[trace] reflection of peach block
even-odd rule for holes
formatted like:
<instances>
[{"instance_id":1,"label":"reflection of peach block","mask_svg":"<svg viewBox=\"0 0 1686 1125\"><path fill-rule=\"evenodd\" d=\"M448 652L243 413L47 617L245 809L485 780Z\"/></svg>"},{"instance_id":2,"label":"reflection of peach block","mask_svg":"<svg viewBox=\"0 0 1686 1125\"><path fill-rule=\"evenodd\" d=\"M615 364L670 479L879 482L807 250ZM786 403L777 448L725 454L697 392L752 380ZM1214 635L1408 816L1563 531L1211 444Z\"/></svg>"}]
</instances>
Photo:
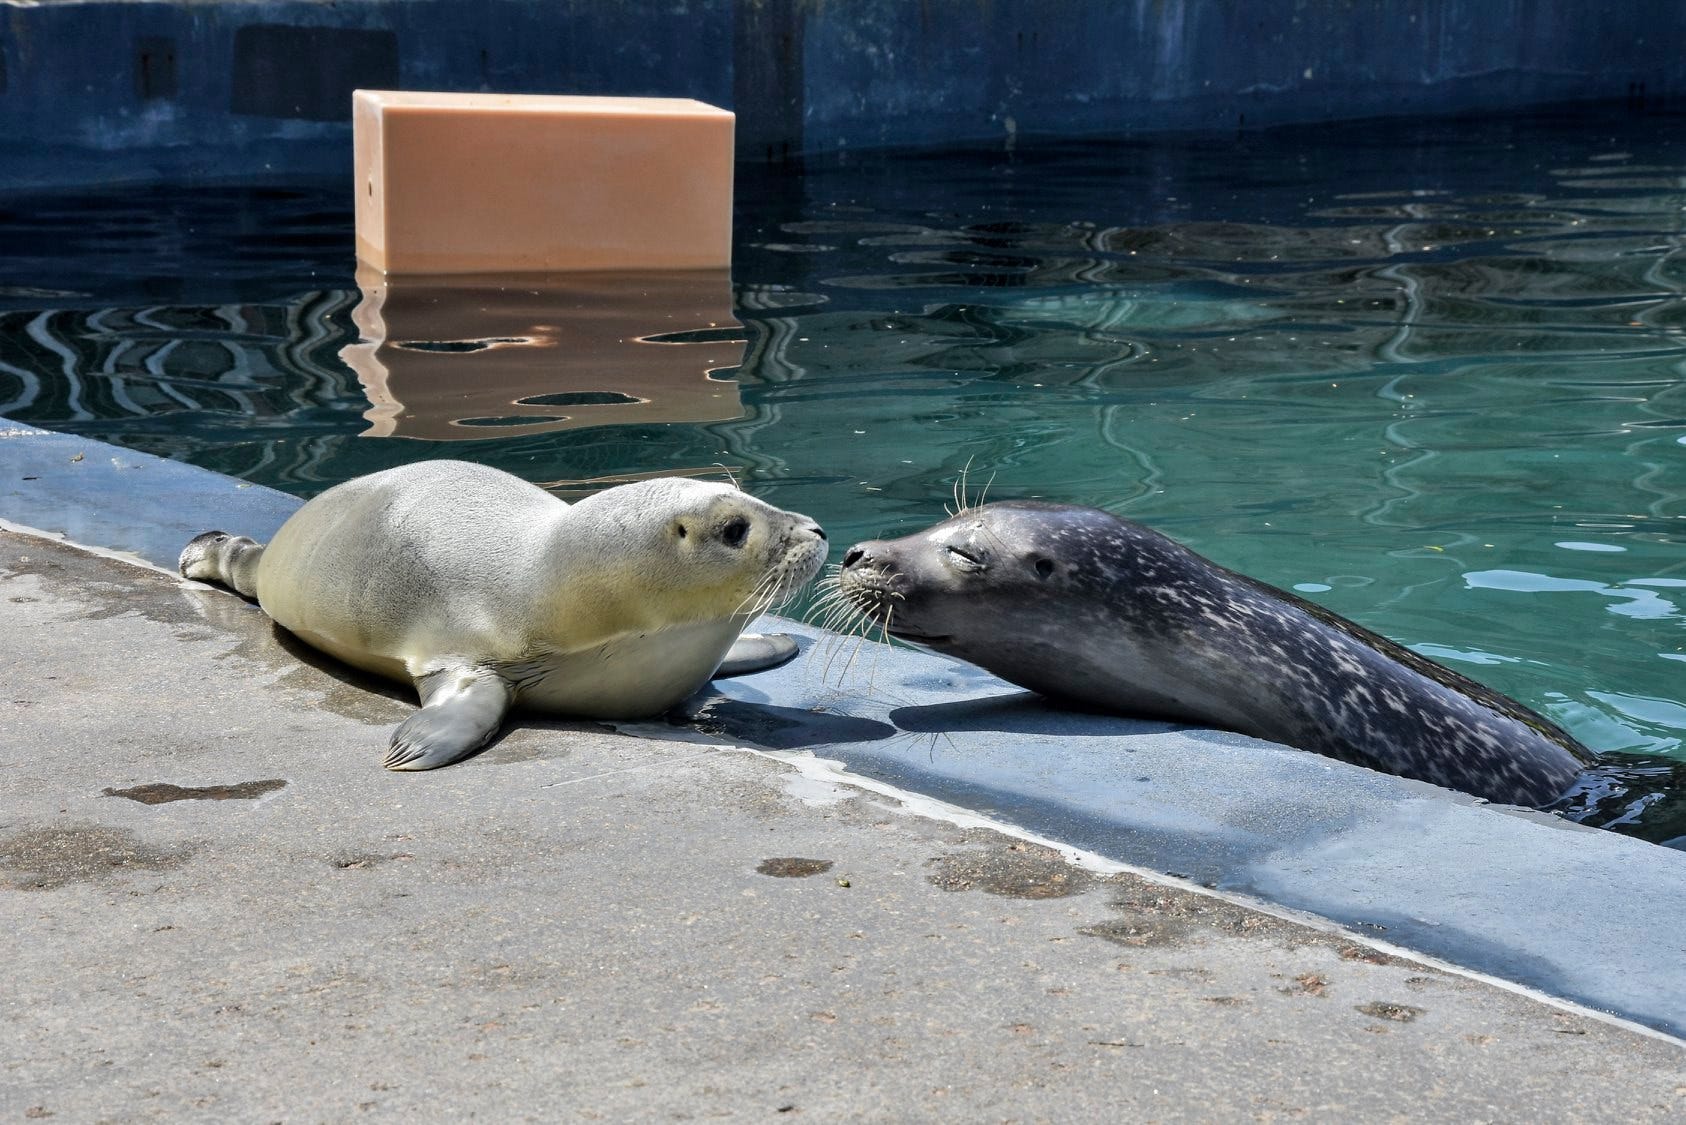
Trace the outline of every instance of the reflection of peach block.
<instances>
[{"instance_id":1,"label":"reflection of peach block","mask_svg":"<svg viewBox=\"0 0 1686 1125\"><path fill-rule=\"evenodd\" d=\"M364 265L357 273L363 298L353 315L363 340L342 350L341 357L357 374L371 403L365 436L452 441L511 437L591 426L706 422L737 418L743 414L736 383L729 376L744 354L744 331L732 317L730 277L723 271L667 271L634 274L482 275L459 277L392 277Z\"/></svg>"},{"instance_id":2,"label":"reflection of peach block","mask_svg":"<svg viewBox=\"0 0 1686 1125\"><path fill-rule=\"evenodd\" d=\"M353 95L357 256L377 269L403 273L724 268L730 264L734 114L688 99L363 91Z\"/></svg>"}]
</instances>

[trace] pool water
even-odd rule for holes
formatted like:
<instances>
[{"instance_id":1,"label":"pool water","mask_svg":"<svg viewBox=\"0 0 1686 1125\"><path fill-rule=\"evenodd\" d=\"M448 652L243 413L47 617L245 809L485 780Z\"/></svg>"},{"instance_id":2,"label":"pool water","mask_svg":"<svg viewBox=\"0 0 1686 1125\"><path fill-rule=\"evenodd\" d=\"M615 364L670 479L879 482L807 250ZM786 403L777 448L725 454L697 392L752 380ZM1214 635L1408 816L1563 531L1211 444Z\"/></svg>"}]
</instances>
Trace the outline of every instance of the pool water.
<instances>
[{"instance_id":1,"label":"pool water","mask_svg":"<svg viewBox=\"0 0 1686 1125\"><path fill-rule=\"evenodd\" d=\"M520 389L429 429L392 405L382 432L360 341L348 194L340 185L116 191L0 199L0 414L181 459L306 496L368 470L424 457L464 456L573 492L632 474L731 471L755 494L823 521L837 552L860 537L903 534L941 518L961 473L992 498L1039 497L1097 505L1158 527L1217 561L1305 596L1542 710L1594 749L1686 758L1686 119L1602 109L1590 114L1479 122L1374 123L1237 135L849 156L739 173L736 262L714 318L651 319L646 334L695 354L684 403L617 416L614 352L576 358L596 369L600 389L545 392L545 366L571 357L565 314L592 299L575 278L525 298L557 302L561 338L539 342L492 327L477 344L456 333L382 352L395 385L411 355L533 344Z\"/></svg>"}]
</instances>

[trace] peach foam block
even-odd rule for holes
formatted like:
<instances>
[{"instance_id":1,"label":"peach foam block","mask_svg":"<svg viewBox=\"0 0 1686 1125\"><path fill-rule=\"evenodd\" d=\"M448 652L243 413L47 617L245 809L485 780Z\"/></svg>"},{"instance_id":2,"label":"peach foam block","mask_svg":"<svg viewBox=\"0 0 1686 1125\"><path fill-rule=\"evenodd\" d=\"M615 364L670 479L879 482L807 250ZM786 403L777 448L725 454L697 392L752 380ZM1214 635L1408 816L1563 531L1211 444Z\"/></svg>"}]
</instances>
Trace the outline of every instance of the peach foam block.
<instances>
[{"instance_id":1,"label":"peach foam block","mask_svg":"<svg viewBox=\"0 0 1686 1125\"><path fill-rule=\"evenodd\" d=\"M365 263L388 273L724 268L730 266L734 114L690 99L358 90L353 94L357 256Z\"/></svg>"}]
</instances>

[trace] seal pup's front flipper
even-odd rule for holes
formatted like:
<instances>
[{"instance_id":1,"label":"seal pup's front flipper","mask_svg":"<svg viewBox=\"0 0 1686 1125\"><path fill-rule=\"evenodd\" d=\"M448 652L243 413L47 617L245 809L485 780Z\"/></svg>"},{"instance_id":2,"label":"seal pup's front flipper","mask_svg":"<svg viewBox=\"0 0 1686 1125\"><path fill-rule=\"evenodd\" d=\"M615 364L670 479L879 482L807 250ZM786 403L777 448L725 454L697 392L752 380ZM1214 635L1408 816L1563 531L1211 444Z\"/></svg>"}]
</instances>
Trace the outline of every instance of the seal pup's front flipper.
<instances>
[{"instance_id":1,"label":"seal pup's front flipper","mask_svg":"<svg viewBox=\"0 0 1686 1125\"><path fill-rule=\"evenodd\" d=\"M384 765L389 770L414 771L433 769L456 762L484 746L498 732L515 696L509 680L487 668L466 663L443 668L415 679L422 707L395 730Z\"/></svg>"},{"instance_id":2,"label":"seal pup's front flipper","mask_svg":"<svg viewBox=\"0 0 1686 1125\"><path fill-rule=\"evenodd\" d=\"M799 648L795 640L787 634L774 633L770 634L743 634L736 639L715 673L715 677L729 677L770 670L786 664L798 654Z\"/></svg>"}]
</instances>

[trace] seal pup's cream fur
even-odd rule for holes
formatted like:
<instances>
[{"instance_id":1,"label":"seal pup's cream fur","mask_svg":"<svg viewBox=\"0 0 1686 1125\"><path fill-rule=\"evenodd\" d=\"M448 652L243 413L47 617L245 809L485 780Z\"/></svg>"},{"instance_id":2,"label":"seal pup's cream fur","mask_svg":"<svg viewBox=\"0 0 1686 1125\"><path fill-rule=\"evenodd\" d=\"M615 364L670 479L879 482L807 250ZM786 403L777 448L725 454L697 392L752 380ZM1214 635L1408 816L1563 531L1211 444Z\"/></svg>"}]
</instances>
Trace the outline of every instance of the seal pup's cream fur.
<instances>
[{"instance_id":1,"label":"seal pup's cream fur","mask_svg":"<svg viewBox=\"0 0 1686 1125\"><path fill-rule=\"evenodd\" d=\"M359 668L416 686L423 707L394 732L386 766L403 770L435 769L469 755L493 737L512 706L584 718L631 718L660 714L686 698L721 670L733 674L779 664L796 650L788 638L744 637L735 658L732 651L746 623L811 580L825 558L824 532L810 518L773 507L728 485L683 478L657 478L610 488L571 505L508 473L464 462L426 460L341 483L303 505L266 545L211 531L188 543L178 565L183 576L216 581L256 600L272 619L310 645Z\"/></svg>"}]
</instances>

